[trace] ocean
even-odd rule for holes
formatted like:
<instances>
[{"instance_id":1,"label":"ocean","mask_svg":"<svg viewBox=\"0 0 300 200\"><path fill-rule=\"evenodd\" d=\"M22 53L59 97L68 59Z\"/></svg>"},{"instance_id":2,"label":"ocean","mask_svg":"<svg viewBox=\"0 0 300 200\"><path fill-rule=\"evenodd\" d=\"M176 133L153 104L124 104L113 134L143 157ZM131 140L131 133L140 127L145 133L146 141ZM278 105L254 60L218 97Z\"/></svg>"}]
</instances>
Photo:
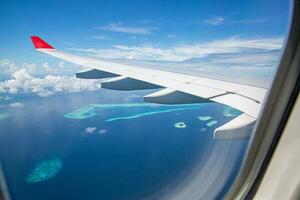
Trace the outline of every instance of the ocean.
<instances>
[{"instance_id":1,"label":"ocean","mask_svg":"<svg viewBox=\"0 0 300 200\"><path fill-rule=\"evenodd\" d=\"M234 118L239 112L232 110L228 113L228 108L216 103L171 106L143 103L142 96L150 91L134 92L123 92L102 90L97 92L63 93L47 97L41 97L32 94L10 95L10 100L2 98L0 106L0 158L10 192L13 200L51 200L56 199L103 200L167 199L173 196L183 196L192 188L198 191L199 196L220 199L226 194L238 172L246 151L248 140L225 141L212 139L214 129Z\"/></svg>"}]
</instances>

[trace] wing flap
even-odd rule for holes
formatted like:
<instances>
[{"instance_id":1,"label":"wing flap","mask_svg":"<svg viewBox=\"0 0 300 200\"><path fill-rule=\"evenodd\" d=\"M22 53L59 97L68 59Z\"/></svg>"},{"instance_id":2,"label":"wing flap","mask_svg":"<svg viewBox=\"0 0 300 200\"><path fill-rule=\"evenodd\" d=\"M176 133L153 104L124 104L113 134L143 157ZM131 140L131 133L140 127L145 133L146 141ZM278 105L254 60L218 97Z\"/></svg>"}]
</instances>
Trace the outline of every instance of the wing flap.
<instances>
[{"instance_id":1,"label":"wing flap","mask_svg":"<svg viewBox=\"0 0 300 200\"><path fill-rule=\"evenodd\" d=\"M212 101L213 101L226 105L230 106L239 110L245 113L254 118L257 118L261 105L260 103L256 102L256 101L240 95L231 93L227 93L227 94L215 97L210 99Z\"/></svg>"},{"instance_id":2,"label":"wing flap","mask_svg":"<svg viewBox=\"0 0 300 200\"><path fill-rule=\"evenodd\" d=\"M104 71L96 69L90 69L88 70L87 70L76 73L76 78L87 79L95 79L110 78L119 76L119 75Z\"/></svg>"},{"instance_id":3,"label":"wing flap","mask_svg":"<svg viewBox=\"0 0 300 200\"><path fill-rule=\"evenodd\" d=\"M200 77L193 81L193 84L198 85L206 86L208 87L220 89L228 92L229 93L233 93L238 94L241 96L248 97L246 98L252 99L259 102L262 102L264 97L266 93L266 89L252 86L239 84L231 82L218 80L213 79L203 78Z\"/></svg>"},{"instance_id":4,"label":"wing flap","mask_svg":"<svg viewBox=\"0 0 300 200\"><path fill-rule=\"evenodd\" d=\"M101 82L101 87L106 89L121 90L137 90L152 89L156 89L162 87L158 85L157 85L147 82L131 78L123 76L119 76L119 77L114 78Z\"/></svg>"},{"instance_id":5,"label":"wing flap","mask_svg":"<svg viewBox=\"0 0 300 200\"><path fill-rule=\"evenodd\" d=\"M143 100L146 102L164 104L179 104L196 103L200 103L209 102L209 100L196 96L178 91L168 88L161 90L150 94L143 97Z\"/></svg>"},{"instance_id":6,"label":"wing flap","mask_svg":"<svg viewBox=\"0 0 300 200\"><path fill-rule=\"evenodd\" d=\"M217 139L244 139L248 138L253 130L254 124L255 126L255 121L256 119L244 113L235 118L229 122L220 127L216 128L214 132L214 138Z\"/></svg>"}]
</instances>

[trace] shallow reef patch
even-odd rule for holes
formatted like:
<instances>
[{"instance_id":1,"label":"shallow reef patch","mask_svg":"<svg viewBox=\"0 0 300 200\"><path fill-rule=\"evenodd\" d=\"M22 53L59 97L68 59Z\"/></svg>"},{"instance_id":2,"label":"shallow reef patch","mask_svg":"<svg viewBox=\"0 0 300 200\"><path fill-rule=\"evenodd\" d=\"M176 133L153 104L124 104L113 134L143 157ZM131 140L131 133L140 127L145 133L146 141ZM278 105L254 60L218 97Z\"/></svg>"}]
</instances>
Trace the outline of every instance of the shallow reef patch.
<instances>
[{"instance_id":1,"label":"shallow reef patch","mask_svg":"<svg viewBox=\"0 0 300 200\"><path fill-rule=\"evenodd\" d=\"M85 106L80 108L67 113L63 116L67 118L78 119L83 119L95 116L98 114L94 112L94 107L89 105Z\"/></svg>"},{"instance_id":2,"label":"shallow reef patch","mask_svg":"<svg viewBox=\"0 0 300 200\"><path fill-rule=\"evenodd\" d=\"M137 114L125 116L119 117L115 117L107 119L106 121L109 122L120 120L131 119L133 119L145 116L153 115L163 113L167 113L175 111L185 110L190 109L195 109L192 107L193 108L189 108L183 107L185 108L177 108L161 110L153 111L149 111Z\"/></svg>"},{"instance_id":3,"label":"shallow reef patch","mask_svg":"<svg viewBox=\"0 0 300 200\"><path fill-rule=\"evenodd\" d=\"M211 119L213 118L210 116L200 116L197 118L201 121L207 121Z\"/></svg>"},{"instance_id":4,"label":"shallow reef patch","mask_svg":"<svg viewBox=\"0 0 300 200\"><path fill-rule=\"evenodd\" d=\"M62 168L63 166L63 162L61 158L55 157L55 158L48 160L41 161L40 163L36 164L36 166L32 169L30 173L26 178L26 182L29 183L34 183L38 182L45 181L52 178L57 175Z\"/></svg>"},{"instance_id":5,"label":"shallow reef patch","mask_svg":"<svg viewBox=\"0 0 300 200\"><path fill-rule=\"evenodd\" d=\"M218 121L214 120L211 121L206 124L206 126L210 127L218 123Z\"/></svg>"}]
</instances>

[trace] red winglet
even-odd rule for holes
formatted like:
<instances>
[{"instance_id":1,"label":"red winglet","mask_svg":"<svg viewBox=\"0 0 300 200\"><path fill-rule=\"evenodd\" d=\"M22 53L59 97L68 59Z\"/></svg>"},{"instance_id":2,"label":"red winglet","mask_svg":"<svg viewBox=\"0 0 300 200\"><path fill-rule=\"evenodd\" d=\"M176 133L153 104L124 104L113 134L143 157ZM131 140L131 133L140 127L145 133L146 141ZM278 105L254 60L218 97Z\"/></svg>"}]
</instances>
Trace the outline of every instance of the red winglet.
<instances>
[{"instance_id":1,"label":"red winglet","mask_svg":"<svg viewBox=\"0 0 300 200\"><path fill-rule=\"evenodd\" d=\"M36 36L31 36L31 39L33 43L35 48L40 49L54 49L53 47L41 39L40 37Z\"/></svg>"}]
</instances>

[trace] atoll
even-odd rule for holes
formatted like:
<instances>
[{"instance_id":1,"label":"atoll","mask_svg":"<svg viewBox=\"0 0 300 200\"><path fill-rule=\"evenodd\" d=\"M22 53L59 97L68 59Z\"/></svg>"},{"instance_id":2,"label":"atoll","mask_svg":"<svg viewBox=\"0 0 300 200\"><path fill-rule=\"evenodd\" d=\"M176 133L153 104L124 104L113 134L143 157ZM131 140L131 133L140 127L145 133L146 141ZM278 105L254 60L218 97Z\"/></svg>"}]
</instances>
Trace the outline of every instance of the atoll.
<instances>
[{"instance_id":1,"label":"atoll","mask_svg":"<svg viewBox=\"0 0 300 200\"><path fill-rule=\"evenodd\" d=\"M186 124L183 122L178 122L173 125L177 128L186 128Z\"/></svg>"}]
</instances>

